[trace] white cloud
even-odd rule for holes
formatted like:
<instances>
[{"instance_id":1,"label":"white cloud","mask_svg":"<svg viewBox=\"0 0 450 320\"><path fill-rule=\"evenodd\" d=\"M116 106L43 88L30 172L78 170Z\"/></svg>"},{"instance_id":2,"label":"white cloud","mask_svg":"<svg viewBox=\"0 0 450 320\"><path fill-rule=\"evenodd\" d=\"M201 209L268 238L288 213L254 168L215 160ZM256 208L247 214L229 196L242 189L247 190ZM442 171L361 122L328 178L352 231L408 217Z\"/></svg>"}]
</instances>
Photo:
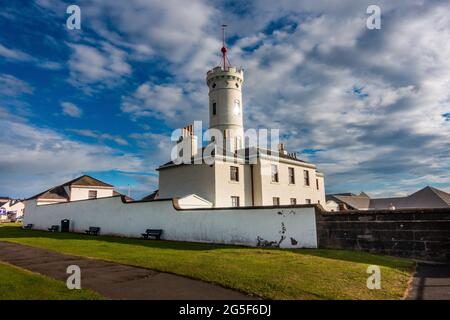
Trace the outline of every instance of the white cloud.
<instances>
[{"instance_id":1,"label":"white cloud","mask_svg":"<svg viewBox=\"0 0 450 320\"><path fill-rule=\"evenodd\" d=\"M95 171L104 171L115 170L129 172L137 172L144 166L141 158L106 146L102 144L91 144L83 143L70 139L64 135L48 128L38 127L28 123L24 119L20 120L4 111L0 121L0 127L9 129L0 131L0 148L8 151L0 153L0 172L2 172L2 181L13 181L13 183L0 184L0 193L16 197L30 196L49 187L59 184L84 172Z\"/></svg>"},{"instance_id":2,"label":"white cloud","mask_svg":"<svg viewBox=\"0 0 450 320\"><path fill-rule=\"evenodd\" d=\"M34 59L29 55L19 50L14 49L10 49L0 44L0 56L2 56L5 58L13 60L22 61L29 61Z\"/></svg>"},{"instance_id":3,"label":"white cloud","mask_svg":"<svg viewBox=\"0 0 450 320\"><path fill-rule=\"evenodd\" d=\"M0 95L8 96L10 97L19 96L23 94L33 94L33 89L28 83L13 76L8 74L0 74Z\"/></svg>"},{"instance_id":4,"label":"white cloud","mask_svg":"<svg viewBox=\"0 0 450 320\"><path fill-rule=\"evenodd\" d=\"M107 140L115 142L116 144L124 146L124 145L128 145L128 143L124 138L106 133L102 133L98 131L94 130L84 129L68 129L68 131L73 132L81 136L93 138L99 141L103 141Z\"/></svg>"},{"instance_id":5,"label":"white cloud","mask_svg":"<svg viewBox=\"0 0 450 320\"><path fill-rule=\"evenodd\" d=\"M103 42L99 48L83 44L69 44L73 51L69 61L70 74L71 78L70 80L73 84L81 86L97 84L101 86L113 86L120 80L131 73L131 67L126 61L126 53L122 50L115 47L110 44Z\"/></svg>"},{"instance_id":6,"label":"white cloud","mask_svg":"<svg viewBox=\"0 0 450 320\"><path fill-rule=\"evenodd\" d=\"M82 109L78 107L74 104L70 102L62 102L61 105L62 107L62 111L64 115L68 115L68 116L76 118L80 118L81 117L83 113Z\"/></svg>"}]
</instances>

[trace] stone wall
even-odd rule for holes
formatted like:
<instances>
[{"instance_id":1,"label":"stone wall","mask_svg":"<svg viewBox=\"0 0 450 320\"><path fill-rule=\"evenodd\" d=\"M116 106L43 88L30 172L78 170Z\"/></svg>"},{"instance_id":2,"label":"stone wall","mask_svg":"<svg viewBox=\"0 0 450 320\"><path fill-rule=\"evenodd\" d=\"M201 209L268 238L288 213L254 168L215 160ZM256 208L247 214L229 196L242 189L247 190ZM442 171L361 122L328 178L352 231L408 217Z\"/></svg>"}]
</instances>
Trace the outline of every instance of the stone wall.
<instances>
[{"instance_id":1,"label":"stone wall","mask_svg":"<svg viewBox=\"0 0 450 320\"><path fill-rule=\"evenodd\" d=\"M317 211L316 216L319 248L331 248L354 249L397 256L436 261L450 261L450 209L409 209L391 211L387 210L365 211L351 211L344 213L330 213Z\"/></svg>"}]
</instances>

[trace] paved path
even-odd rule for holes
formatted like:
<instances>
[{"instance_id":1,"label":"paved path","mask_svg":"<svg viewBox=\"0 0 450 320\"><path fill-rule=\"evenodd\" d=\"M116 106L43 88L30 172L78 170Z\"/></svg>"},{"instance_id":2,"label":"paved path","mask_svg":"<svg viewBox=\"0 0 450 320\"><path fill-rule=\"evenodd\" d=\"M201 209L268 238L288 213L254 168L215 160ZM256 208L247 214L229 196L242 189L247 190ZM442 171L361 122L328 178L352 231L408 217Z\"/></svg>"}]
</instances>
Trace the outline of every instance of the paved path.
<instances>
[{"instance_id":1,"label":"paved path","mask_svg":"<svg viewBox=\"0 0 450 320\"><path fill-rule=\"evenodd\" d=\"M143 300L184 299L207 300L211 299L224 300L245 300L253 298L242 293L204 282L166 273L157 272L152 270L109 262L62 254L38 248L6 242L0 242L0 260L25 269L35 272L66 282L68 276L66 272L68 265L78 265L81 270L81 286L95 291L110 299L138 299Z\"/></svg>"},{"instance_id":2,"label":"paved path","mask_svg":"<svg viewBox=\"0 0 450 320\"><path fill-rule=\"evenodd\" d=\"M413 300L450 300L450 265L429 264L425 263L419 263L414 277L411 290L408 299Z\"/></svg>"}]
</instances>

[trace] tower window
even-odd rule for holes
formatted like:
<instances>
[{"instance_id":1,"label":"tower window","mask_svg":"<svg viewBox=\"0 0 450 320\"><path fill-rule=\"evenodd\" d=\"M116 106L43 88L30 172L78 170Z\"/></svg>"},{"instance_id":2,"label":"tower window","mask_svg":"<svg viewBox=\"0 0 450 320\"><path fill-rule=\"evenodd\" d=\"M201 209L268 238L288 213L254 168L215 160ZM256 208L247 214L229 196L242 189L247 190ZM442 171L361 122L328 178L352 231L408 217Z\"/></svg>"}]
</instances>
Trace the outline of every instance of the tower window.
<instances>
[{"instance_id":1,"label":"tower window","mask_svg":"<svg viewBox=\"0 0 450 320\"><path fill-rule=\"evenodd\" d=\"M216 102L213 102L212 107L212 114L215 115L216 115Z\"/></svg>"},{"instance_id":2,"label":"tower window","mask_svg":"<svg viewBox=\"0 0 450 320\"><path fill-rule=\"evenodd\" d=\"M215 88L216 87L216 83L213 83L212 88Z\"/></svg>"},{"instance_id":3,"label":"tower window","mask_svg":"<svg viewBox=\"0 0 450 320\"><path fill-rule=\"evenodd\" d=\"M316 189L319 190L319 179L316 179Z\"/></svg>"},{"instance_id":4,"label":"tower window","mask_svg":"<svg viewBox=\"0 0 450 320\"><path fill-rule=\"evenodd\" d=\"M235 115L239 115L241 114L241 110L240 101L236 99L234 102L234 107L233 111Z\"/></svg>"},{"instance_id":5,"label":"tower window","mask_svg":"<svg viewBox=\"0 0 450 320\"><path fill-rule=\"evenodd\" d=\"M237 83L235 83L236 88L239 88L239 84Z\"/></svg>"}]
</instances>

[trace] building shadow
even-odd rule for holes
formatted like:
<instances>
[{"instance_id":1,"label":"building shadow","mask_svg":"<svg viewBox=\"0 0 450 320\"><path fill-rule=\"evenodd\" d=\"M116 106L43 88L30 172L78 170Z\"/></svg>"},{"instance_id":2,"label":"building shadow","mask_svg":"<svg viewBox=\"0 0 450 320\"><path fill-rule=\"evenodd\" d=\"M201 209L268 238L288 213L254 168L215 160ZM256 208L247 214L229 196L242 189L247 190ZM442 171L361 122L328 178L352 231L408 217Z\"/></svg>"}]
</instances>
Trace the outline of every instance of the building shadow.
<instances>
[{"instance_id":1,"label":"building shadow","mask_svg":"<svg viewBox=\"0 0 450 320\"><path fill-rule=\"evenodd\" d=\"M75 240L102 241L111 243L137 245L149 248L162 249L185 250L203 251L208 250L229 249L236 248L236 246L232 245L211 244L181 241L159 240L147 240L140 238L134 238L106 235L91 236L83 233L67 232L51 232L40 230L24 230L19 227L13 226L4 226L0 228L0 241L4 241L3 239L39 238L45 238L53 240Z\"/></svg>"}]
</instances>

